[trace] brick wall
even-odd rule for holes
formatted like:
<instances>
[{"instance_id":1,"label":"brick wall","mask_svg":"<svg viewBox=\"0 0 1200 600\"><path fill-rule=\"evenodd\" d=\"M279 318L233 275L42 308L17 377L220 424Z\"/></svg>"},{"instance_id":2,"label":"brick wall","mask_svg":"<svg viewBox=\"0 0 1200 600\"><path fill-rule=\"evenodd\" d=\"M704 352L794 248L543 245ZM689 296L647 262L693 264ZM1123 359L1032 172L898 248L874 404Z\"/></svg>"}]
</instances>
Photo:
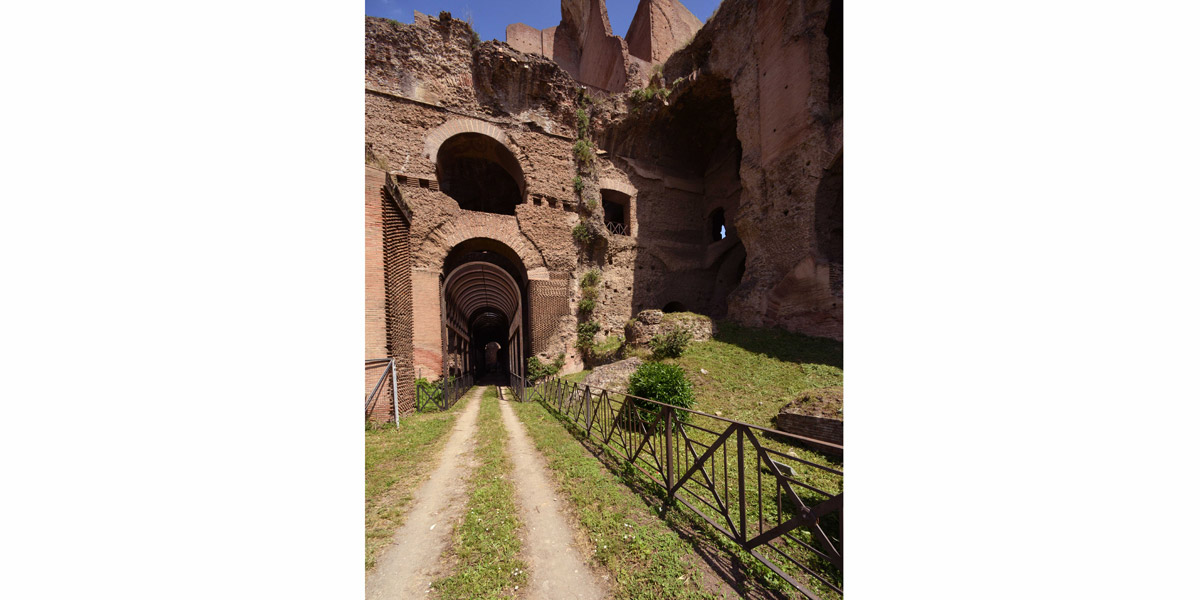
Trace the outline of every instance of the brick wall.
<instances>
[{"instance_id":1,"label":"brick wall","mask_svg":"<svg viewBox=\"0 0 1200 600\"><path fill-rule=\"evenodd\" d=\"M415 409L414 396L412 310L411 249L408 220L391 198L382 198L383 226L383 250L388 357L395 359L396 377L398 392L398 405L400 414L411 414Z\"/></svg>"},{"instance_id":2,"label":"brick wall","mask_svg":"<svg viewBox=\"0 0 1200 600\"><path fill-rule=\"evenodd\" d=\"M365 178L365 272L366 277L365 298L366 329L365 334L365 360L388 357L384 274L382 269L384 249L383 236L383 191L386 175L383 171L373 167L366 167ZM372 418L386 419L391 411L391 392L390 378L372 412ZM364 395L370 393L384 371L385 364L369 364L365 370L365 386Z\"/></svg>"},{"instance_id":3,"label":"brick wall","mask_svg":"<svg viewBox=\"0 0 1200 600\"><path fill-rule=\"evenodd\" d=\"M441 323L440 270L424 269L412 269L413 304L413 361L417 376L432 380L440 378L442 373L443 335Z\"/></svg>"},{"instance_id":4,"label":"brick wall","mask_svg":"<svg viewBox=\"0 0 1200 600\"><path fill-rule=\"evenodd\" d=\"M780 413L776 420L776 428L782 431L836 444L842 446L843 434L843 424L841 420L787 413ZM840 451L816 444L811 444L814 449L840 454Z\"/></svg>"},{"instance_id":5,"label":"brick wall","mask_svg":"<svg viewBox=\"0 0 1200 600\"><path fill-rule=\"evenodd\" d=\"M569 314L569 274L550 273L550 280L541 281L531 280L528 285L528 295L530 306L529 314L531 322L529 326L533 354L548 353L555 354L560 351L561 343L554 344L560 340L558 334L560 318Z\"/></svg>"}]
</instances>

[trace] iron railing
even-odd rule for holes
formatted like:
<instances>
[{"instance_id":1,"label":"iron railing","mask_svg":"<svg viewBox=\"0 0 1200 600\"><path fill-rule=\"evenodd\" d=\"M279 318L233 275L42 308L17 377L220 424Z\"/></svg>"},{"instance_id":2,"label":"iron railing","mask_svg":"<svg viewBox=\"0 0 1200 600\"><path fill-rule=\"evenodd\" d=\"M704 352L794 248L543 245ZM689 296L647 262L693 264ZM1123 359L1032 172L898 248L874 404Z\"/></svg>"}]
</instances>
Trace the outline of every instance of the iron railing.
<instances>
[{"instance_id":1,"label":"iron railing","mask_svg":"<svg viewBox=\"0 0 1200 600\"><path fill-rule=\"evenodd\" d=\"M523 402L527 400L525 392L525 381L521 376L511 372L509 376L510 382L509 388L513 391L514 399Z\"/></svg>"},{"instance_id":2,"label":"iron railing","mask_svg":"<svg viewBox=\"0 0 1200 600\"><path fill-rule=\"evenodd\" d=\"M610 233L618 235L629 235L629 228L622 223L618 222L606 222L605 225Z\"/></svg>"},{"instance_id":3,"label":"iron railing","mask_svg":"<svg viewBox=\"0 0 1200 600\"><path fill-rule=\"evenodd\" d=\"M842 525L843 475L840 462L842 446L633 396L554 379L534 385L513 383L512 390L524 401L538 401L578 428L579 432L643 473L664 495L664 507L677 502L689 509L776 575L811 599L842 596Z\"/></svg>"},{"instance_id":4,"label":"iron railing","mask_svg":"<svg viewBox=\"0 0 1200 600\"><path fill-rule=\"evenodd\" d=\"M372 411L379 400L385 382L390 376L391 380L392 411L398 429L399 425L398 397L394 359L388 358L381 359L366 359L366 368L370 369L373 365L377 366L386 362L386 367L370 393L366 395L365 404L365 418L369 418Z\"/></svg>"},{"instance_id":5,"label":"iron railing","mask_svg":"<svg viewBox=\"0 0 1200 600\"><path fill-rule=\"evenodd\" d=\"M419 384L416 387L415 405L418 412L427 412L447 410L453 407L456 403L475 383L471 372L459 377L447 376L432 385L423 386Z\"/></svg>"}]
</instances>

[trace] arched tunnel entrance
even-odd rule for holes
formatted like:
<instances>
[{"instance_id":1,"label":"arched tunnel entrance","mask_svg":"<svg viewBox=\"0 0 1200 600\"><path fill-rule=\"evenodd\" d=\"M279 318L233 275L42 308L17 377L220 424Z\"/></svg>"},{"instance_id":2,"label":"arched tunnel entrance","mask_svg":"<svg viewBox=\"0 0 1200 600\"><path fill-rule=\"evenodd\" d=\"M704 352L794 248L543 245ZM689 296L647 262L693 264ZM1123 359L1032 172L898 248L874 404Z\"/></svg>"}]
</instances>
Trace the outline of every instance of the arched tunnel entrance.
<instances>
[{"instance_id":1,"label":"arched tunnel entrance","mask_svg":"<svg viewBox=\"0 0 1200 600\"><path fill-rule=\"evenodd\" d=\"M515 253L501 242L483 238L476 238L462 243L451 250L444 263L443 307L445 363L448 373L457 376L470 372L478 383L492 383L507 384L510 373L522 375L527 343L526 274L523 265Z\"/></svg>"}]
</instances>

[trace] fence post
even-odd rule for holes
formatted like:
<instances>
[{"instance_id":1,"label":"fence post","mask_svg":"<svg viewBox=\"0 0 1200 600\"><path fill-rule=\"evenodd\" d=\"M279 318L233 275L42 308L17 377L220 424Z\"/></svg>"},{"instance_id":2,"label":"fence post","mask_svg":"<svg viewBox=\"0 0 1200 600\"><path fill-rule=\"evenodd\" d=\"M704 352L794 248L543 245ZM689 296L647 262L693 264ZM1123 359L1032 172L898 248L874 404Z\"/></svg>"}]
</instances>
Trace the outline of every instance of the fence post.
<instances>
[{"instance_id":1,"label":"fence post","mask_svg":"<svg viewBox=\"0 0 1200 600\"><path fill-rule=\"evenodd\" d=\"M674 411L668 407L664 406L662 410L666 412L665 421L665 435L666 487L669 493L665 502L669 505L673 503L674 493L672 489L674 481L673 426L673 415Z\"/></svg>"},{"instance_id":2,"label":"fence post","mask_svg":"<svg viewBox=\"0 0 1200 600\"><path fill-rule=\"evenodd\" d=\"M585 386L584 391L584 395L586 415L586 435L590 435L590 430L592 422L591 394L590 390L590 386Z\"/></svg>"},{"instance_id":3,"label":"fence post","mask_svg":"<svg viewBox=\"0 0 1200 600\"><path fill-rule=\"evenodd\" d=\"M738 491L740 518L740 524L739 541L744 546L747 540L745 497L745 480L743 441L743 428L739 425L737 430L738 482Z\"/></svg>"},{"instance_id":4,"label":"fence post","mask_svg":"<svg viewBox=\"0 0 1200 600\"><path fill-rule=\"evenodd\" d=\"M399 429L400 417L398 410L398 396L396 374L394 367L394 358L389 361L389 369L391 372L392 384L393 407L397 429Z\"/></svg>"}]
</instances>

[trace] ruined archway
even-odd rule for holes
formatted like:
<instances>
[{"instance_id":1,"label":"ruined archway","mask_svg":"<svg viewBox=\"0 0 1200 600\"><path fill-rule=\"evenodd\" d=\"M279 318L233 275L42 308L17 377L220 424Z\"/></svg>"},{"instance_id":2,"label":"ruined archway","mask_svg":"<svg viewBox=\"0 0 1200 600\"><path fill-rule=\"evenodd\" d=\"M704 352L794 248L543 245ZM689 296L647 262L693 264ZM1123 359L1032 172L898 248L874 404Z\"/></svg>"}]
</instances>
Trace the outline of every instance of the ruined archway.
<instances>
[{"instance_id":1,"label":"ruined archway","mask_svg":"<svg viewBox=\"0 0 1200 600\"><path fill-rule=\"evenodd\" d=\"M519 258L514 251L498 241L485 238L475 238L464 242L453 248L445 259L443 269L445 279L442 288L443 318L444 364L461 374L472 373L477 382L507 383L509 374L523 375L523 364L528 353L526 296L527 274Z\"/></svg>"},{"instance_id":2,"label":"ruined archway","mask_svg":"<svg viewBox=\"0 0 1200 600\"><path fill-rule=\"evenodd\" d=\"M524 194L524 175L518 160L504 144L485 134L472 132L466 132L451 136L439 146L436 156L436 173L441 191L455 199L461 209L507 215L514 215L516 206L522 202Z\"/></svg>"}]
</instances>

